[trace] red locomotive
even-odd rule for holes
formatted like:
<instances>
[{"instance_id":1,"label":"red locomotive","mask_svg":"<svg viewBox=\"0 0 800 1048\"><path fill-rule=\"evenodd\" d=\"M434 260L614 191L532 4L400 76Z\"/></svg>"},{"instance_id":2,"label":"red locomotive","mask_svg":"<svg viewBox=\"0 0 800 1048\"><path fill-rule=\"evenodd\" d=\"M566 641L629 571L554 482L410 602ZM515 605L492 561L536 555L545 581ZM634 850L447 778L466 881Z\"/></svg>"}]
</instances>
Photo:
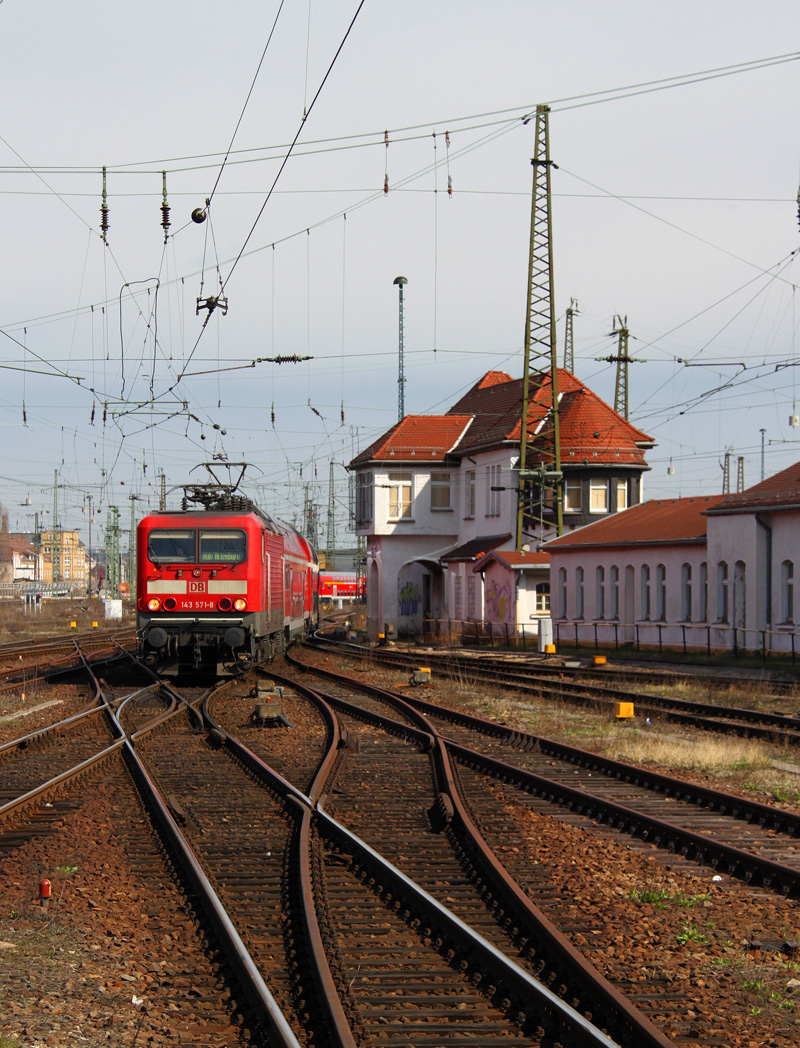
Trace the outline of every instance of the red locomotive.
<instances>
[{"instance_id":1,"label":"red locomotive","mask_svg":"<svg viewBox=\"0 0 800 1048\"><path fill-rule=\"evenodd\" d=\"M235 484L214 484L185 485L182 511L156 513L142 519L137 528L137 636L142 657L166 673L203 669L231 673L267 660L318 625L318 563L315 549L290 525L275 521L244 496L235 494L245 468Z\"/></svg>"},{"instance_id":2,"label":"red locomotive","mask_svg":"<svg viewBox=\"0 0 800 1048\"><path fill-rule=\"evenodd\" d=\"M360 576L353 572L330 570L323 570L319 571L319 595L321 599L329 600L333 599L360 600L366 599L366 580L364 576Z\"/></svg>"}]
</instances>

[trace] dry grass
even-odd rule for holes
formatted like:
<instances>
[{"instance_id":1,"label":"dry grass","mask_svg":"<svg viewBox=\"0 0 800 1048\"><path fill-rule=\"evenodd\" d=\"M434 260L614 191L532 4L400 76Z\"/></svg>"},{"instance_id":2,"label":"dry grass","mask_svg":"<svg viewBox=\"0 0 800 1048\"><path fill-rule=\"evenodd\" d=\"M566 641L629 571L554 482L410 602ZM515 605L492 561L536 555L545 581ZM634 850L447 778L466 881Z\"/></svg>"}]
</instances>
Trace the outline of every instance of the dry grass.
<instances>
[{"instance_id":1,"label":"dry grass","mask_svg":"<svg viewBox=\"0 0 800 1048\"><path fill-rule=\"evenodd\" d=\"M0 600L0 643L16 642L21 640L54 636L70 632L70 625L74 620L78 631L90 630L94 621L101 629L107 625L105 618L105 606L103 600L95 599L62 599L49 601L41 605L41 611L26 610L25 602L17 600ZM123 621L107 624L115 626L129 626L135 623L135 607L131 604L123 604Z\"/></svg>"},{"instance_id":2,"label":"dry grass","mask_svg":"<svg viewBox=\"0 0 800 1048\"><path fill-rule=\"evenodd\" d=\"M642 717L618 722L611 712L534 700L521 701L516 693L499 690L488 699L481 687L468 683L438 680L434 691L435 701L456 707L501 724L595 752L613 759L668 772L684 773L695 779L713 778L718 787L753 795L757 799L800 808L800 765L798 756L764 742L708 733L692 728L683 728L665 721L648 726ZM793 766L797 773L775 765Z\"/></svg>"}]
</instances>

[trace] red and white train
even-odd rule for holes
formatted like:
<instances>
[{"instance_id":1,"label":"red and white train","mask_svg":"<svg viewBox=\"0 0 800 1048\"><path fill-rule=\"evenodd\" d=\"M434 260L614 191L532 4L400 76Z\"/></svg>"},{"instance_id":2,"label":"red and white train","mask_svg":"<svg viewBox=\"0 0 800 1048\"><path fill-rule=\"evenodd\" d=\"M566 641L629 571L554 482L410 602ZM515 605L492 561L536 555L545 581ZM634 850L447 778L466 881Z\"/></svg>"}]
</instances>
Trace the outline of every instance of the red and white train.
<instances>
[{"instance_id":1,"label":"red and white train","mask_svg":"<svg viewBox=\"0 0 800 1048\"><path fill-rule=\"evenodd\" d=\"M157 512L142 519L137 528L137 635L141 656L167 674L189 669L232 673L269 659L318 626L318 562L315 548L290 525L272 519L245 497L233 494L236 486L188 485L181 512ZM189 502L202 503L186 509Z\"/></svg>"},{"instance_id":2,"label":"red and white train","mask_svg":"<svg viewBox=\"0 0 800 1048\"><path fill-rule=\"evenodd\" d=\"M328 601L333 599L356 600L363 600L366 596L366 577L358 575L354 572L321 569L319 573L319 595L321 599Z\"/></svg>"}]
</instances>

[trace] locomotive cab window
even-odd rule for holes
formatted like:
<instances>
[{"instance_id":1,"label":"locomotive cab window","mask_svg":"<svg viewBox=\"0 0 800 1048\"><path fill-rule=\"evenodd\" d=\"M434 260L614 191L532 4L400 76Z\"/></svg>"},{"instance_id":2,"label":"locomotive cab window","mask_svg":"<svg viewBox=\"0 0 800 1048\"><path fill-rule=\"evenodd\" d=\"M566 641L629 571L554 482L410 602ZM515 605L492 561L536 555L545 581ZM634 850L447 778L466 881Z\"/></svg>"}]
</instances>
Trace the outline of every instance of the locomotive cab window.
<instances>
[{"instance_id":1,"label":"locomotive cab window","mask_svg":"<svg viewBox=\"0 0 800 1048\"><path fill-rule=\"evenodd\" d=\"M154 563L191 563L195 561L195 530L158 529L150 532L148 538L147 551L149 560Z\"/></svg>"},{"instance_id":2,"label":"locomotive cab window","mask_svg":"<svg viewBox=\"0 0 800 1048\"><path fill-rule=\"evenodd\" d=\"M200 530L199 562L204 563L243 563L246 558L246 535L243 530L235 529L222 529L218 530Z\"/></svg>"}]
</instances>

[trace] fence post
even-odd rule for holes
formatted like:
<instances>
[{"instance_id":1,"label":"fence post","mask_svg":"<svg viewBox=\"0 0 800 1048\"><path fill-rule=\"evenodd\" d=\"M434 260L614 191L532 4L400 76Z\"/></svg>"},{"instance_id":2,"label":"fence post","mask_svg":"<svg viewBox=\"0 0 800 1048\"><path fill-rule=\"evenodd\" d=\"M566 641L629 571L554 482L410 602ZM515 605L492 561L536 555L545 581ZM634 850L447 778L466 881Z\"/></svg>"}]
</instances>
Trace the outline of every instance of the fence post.
<instances>
[{"instance_id":1,"label":"fence post","mask_svg":"<svg viewBox=\"0 0 800 1048\"><path fill-rule=\"evenodd\" d=\"M639 627L639 623L635 624L635 629L636 647L637 651L640 651L640 642Z\"/></svg>"},{"instance_id":2,"label":"fence post","mask_svg":"<svg viewBox=\"0 0 800 1048\"><path fill-rule=\"evenodd\" d=\"M660 656L663 652L662 649L662 624L660 622L657 624L658 634L658 638L659 652Z\"/></svg>"},{"instance_id":3,"label":"fence post","mask_svg":"<svg viewBox=\"0 0 800 1048\"><path fill-rule=\"evenodd\" d=\"M506 620L505 625L506 648L510 647L509 632L508 626L508 622Z\"/></svg>"},{"instance_id":4,"label":"fence post","mask_svg":"<svg viewBox=\"0 0 800 1048\"><path fill-rule=\"evenodd\" d=\"M594 646L596 651L598 648L598 640L597 625L597 621L594 624Z\"/></svg>"},{"instance_id":5,"label":"fence post","mask_svg":"<svg viewBox=\"0 0 800 1048\"><path fill-rule=\"evenodd\" d=\"M556 620L556 645L558 646L560 643L560 620Z\"/></svg>"},{"instance_id":6,"label":"fence post","mask_svg":"<svg viewBox=\"0 0 800 1048\"><path fill-rule=\"evenodd\" d=\"M618 639L618 623L616 622L614 623L615 643L615 650L618 650L619 646Z\"/></svg>"},{"instance_id":7,"label":"fence post","mask_svg":"<svg viewBox=\"0 0 800 1048\"><path fill-rule=\"evenodd\" d=\"M762 630L762 661L766 662L766 630Z\"/></svg>"},{"instance_id":8,"label":"fence post","mask_svg":"<svg viewBox=\"0 0 800 1048\"><path fill-rule=\"evenodd\" d=\"M707 653L710 658L711 653L710 636L710 626L707 625Z\"/></svg>"},{"instance_id":9,"label":"fence post","mask_svg":"<svg viewBox=\"0 0 800 1048\"><path fill-rule=\"evenodd\" d=\"M575 625L575 649L577 650L579 645L578 638L578 624L577 619L574 625Z\"/></svg>"},{"instance_id":10,"label":"fence post","mask_svg":"<svg viewBox=\"0 0 800 1048\"><path fill-rule=\"evenodd\" d=\"M490 646L493 650L493 624L490 619L489 624L489 632Z\"/></svg>"},{"instance_id":11,"label":"fence post","mask_svg":"<svg viewBox=\"0 0 800 1048\"><path fill-rule=\"evenodd\" d=\"M737 659L738 657L737 628L734 625L733 632L733 648L734 658Z\"/></svg>"},{"instance_id":12,"label":"fence post","mask_svg":"<svg viewBox=\"0 0 800 1048\"><path fill-rule=\"evenodd\" d=\"M685 624L682 624L682 636L683 654L686 655L686 628Z\"/></svg>"},{"instance_id":13,"label":"fence post","mask_svg":"<svg viewBox=\"0 0 800 1048\"><path fill-rule=\"evenodd\" d=\"M522 631L522 645L523 653L526 649L526 642L525 627L525 623L523 622L521 623Z\"/></svg>"},{"instance_id":14,"label":"fence post","mask_svg":"<svg viewBox=\"0 0 800 1048\"><path fill-rule=\"evenodd\" d=\"M795 636L794 631L791 635L791 641L792 661L792 665L795 666Z\"/></svg>"}]
</instances>

